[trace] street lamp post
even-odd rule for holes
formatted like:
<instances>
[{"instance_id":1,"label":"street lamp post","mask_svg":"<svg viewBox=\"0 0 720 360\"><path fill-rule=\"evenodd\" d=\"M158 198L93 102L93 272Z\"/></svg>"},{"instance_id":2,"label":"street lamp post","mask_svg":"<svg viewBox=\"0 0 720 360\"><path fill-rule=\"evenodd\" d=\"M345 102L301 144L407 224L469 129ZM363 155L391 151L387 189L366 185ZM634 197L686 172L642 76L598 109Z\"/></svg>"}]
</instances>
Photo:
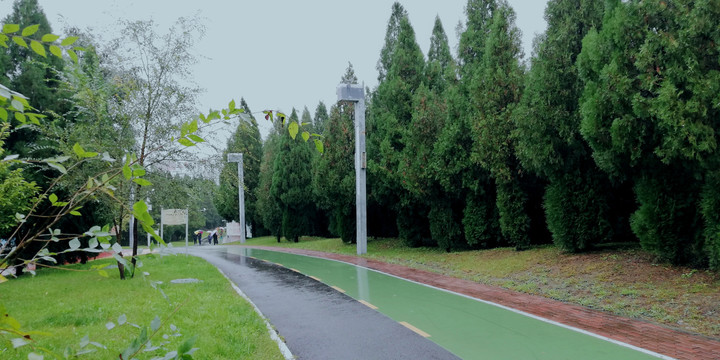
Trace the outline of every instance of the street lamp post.
<instances>
[{"instance_id":1,"label":"street lamp post","mask_svg":"<svg viewBox=\"0 0 720 360\"><path fill-rule=\"evenodd\" d=\"M228 153L227 158L228 162L238 162L238 181L239 203L239 221L241 229L241 243L246 243L245 226L245 217L244 194L244 186L243 163L243 153Z\"/></svg>"},{"instance_id":2,"label":"street lamp post","mask_svg":"<svg viewBox=\"0 0 720 360\"><path fill-rule=\"evenodd\" d=\"M363 86L356 84L342 84L337 87L338 100L351 101L355 103L355 119L354 123L355 135L355 163L356 185L356 222L357 254L359 255L367 253L367 211L366 188L366 152L365 139L366 135L365 126L365 96Z\"/></svg>"}]
</instances>

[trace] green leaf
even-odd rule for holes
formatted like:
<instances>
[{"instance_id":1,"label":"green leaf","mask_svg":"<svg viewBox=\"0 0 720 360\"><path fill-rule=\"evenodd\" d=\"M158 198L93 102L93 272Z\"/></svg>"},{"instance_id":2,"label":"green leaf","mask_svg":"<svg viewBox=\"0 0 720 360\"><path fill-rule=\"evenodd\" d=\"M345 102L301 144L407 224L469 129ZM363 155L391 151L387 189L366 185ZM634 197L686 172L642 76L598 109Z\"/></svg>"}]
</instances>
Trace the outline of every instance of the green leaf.
<instances>
[{"instance_id":1,"label":"green leaf","mask_svg":"<svg viewBox=\"0 0 720 360\"><path fill-rule=\"evenodd\" d=\"M141 186L150 186L153 184L149 181L141 178L137 178L133 179L133 181Z\"/></svg>"},{"instance_id":2,"label":"green leaf","mask_svg":"<svg viewBox=\"0 0 720 360\"><path fill-rule=\"evenodd\" d=\"M18 348L25 345L29 344L30 343L23 338L14 338L10 340L13 346L13 348Z\"/></svg>"},{"instance_id":3,"label":"green leaf","mask_svg":"<svg viewBox=\"0 0 720 360\"><path fill-rule=\"evenodd\" d=\"M58 46L54 45L50 45L49 47L50 53L59 58L62 58L62 51Z\"/></svg>"},{"instance_id":4,"label":"green leaf","mask_svg":"<svg viewBox=\"0 0 720 360\"><path fill-rule=\"evenodd\" d=\"M76 42L78 39L79 38L75 36L71 36L66 38L61 42L60 46L69 46Z\"/></svg>"},{"instance_id":5,"label":"green leaf","mask_svg":"<svg viewBox=\"0 0 720 360\"><path fill-rule=\"evenodd\" d=\"M24 39L20 37L16 36L13 36L12 40L18 45L24 47L24 48L28 48L28 46Z\"/></svg>"},{"instance_id":6,"label":"green leaf","mask_svg":"<svg viewBox=\"0 0 720 360\"><path fill-rule=\"evenodd\" d=\"M299 129L297 122L291 122L288 127L288 130L290 135L292 139L295 139L298 133Z\"/></svg>"},{"instance_id":7,"label":"green leaf","mask_svg":"<svg viewBox=\"0 0 720 360\"><path fill-rule=\"evenodd\" d=\"M26 116L23 114L19 112L15 112L15 119L19 122L23 124L27 123L26 122Z\"/></svg>"},{"instance_id":8,"label":"green leaf","mask_svg":"<svg viewBox=\"0 0 720 360\"><path fill-rule=\"evenodd\" d=\"M285 125L285 121L287 117L284 113L278 112L277 115L279 119L280 119L283 126Z\"/></svg>"},{"instance_id":9,"label":"green leaf","mask_svg":"<svg viewBox=\"0 0 720 360\"><path fill-rule=\"evenodd\" d=\"M2 32L6 34L10 34L19 31L20 27L18 24L4 24L3 27Z\"/></svg>"},{"instance_id":10,"label":"green leaf","mask_svg":"<svg viewBox=\"0 0 720 360\"><path fill-rule=\"evenodd\" d=\"M141 177L145 175L146 174L146 170L142 168L137 168L132 170L132 175L137 177Z\"/></svg>"},{"instance_id":11,"label":"green leaf","mask_svg":"<svg viewBox=\"0 0 720 360\"><path fill-rule=\"evenodd\" d=\"M8 115L7 110L6 112L5 108L0 108L0 119L4 121L7 121Z\"/></svg>"},{"instance_id":12,"label":"green leaf","mask_svg":"<svg viewBox=\"0 0 720 360\"><path fill-rule=\"evenodd\" d=\"M317 151L322 154L323 152L324 154L324 147L323 142L317 139L314 140L314 141Z\"/></svg>"},{"instance_id":13,"label":"green leaf","mask_svg":"<svg viewBox=\"0 0 720 360\"><path fill-rule=\"evenodd\" d=\"M110 156L108 152L104 152L102 155L102 159L103 161L112 162L116 161L115 159Z\"/></svg>"},{"instance_id":14,"label":"green leaf","mask_svg":"<svg viewBox=\"0 0 720 360\"><path fill-rule=\"evenodd\" d=\"M28 37L34 34L38 31L39 27L39 24L34 24L36 25L31 25L24 28L21 34L22 34L23 37Z\"/></svg>"},{"instance_id":15,"label":"green leaf","mask_svg":"<svg viewBox=\"0 0 720 360\"><path fill-rule=\"evenodd\" d=\"M69 213L74 216L81 216L83 215L79 212L74 210L72 211L69 212Z\"/></svg>"},{"instance_id":16,"label":"green leaf","mask_svg":"<svg viewBox=\"0 0 720 360\"><path fill-rule=\"evenodd\" d=\"M75 250L80 248L81 244L78 238L75 238L71 240L68 245L69 245L70 249Z\"/></svg>"},{"instance_id":17,"label":"green leaf","mask_svg":"<svg viewBox=\"0 0 720 360\"><path fill-rule=\"evenodd\" d=\"M46 34L42 36L41 41L44 42L53 42L60 38L59 37L58 35L50 34Z\"/></svg>"},{"instance_id":18,"label":"green leaf","mask_svg":"<svg viewBox=\"0 0 720 360\"><path fill-rule=\"evenodd\" d=\"M162 323L161 319L156 315L154 319L152 320L151 325L151 329L153 332L157 331L160 327Z\"/></svg>"},{"instance_id":19,"label":"green leaf","mask_svg":"<svg viewBox=\"0 0 720 360\"><path fill-rule=\"evenodd\" d=\"M65 174L67 173L67 169L62 165L58 163L49 161L45 162L50 166L56 169L62 173Z\"/></svg>"},{"instance_id":20,"label":"green leaf","mask_svg":"<svg viewBox=\"0 0 720 360\"><path fill-rule=\"evenodd\" d=\"M58 197L55 193L51 194L48 198L49 201L53 204L57 203Z\"/></svg>"},{"instance_id":21,"label":"green leaf","mask_svg":"<svg viewBox=\"0 0 720 360\"><path fill-rule=\"evenodd\" d=\"M77 156L82 158L86 152L85 151L79 143L75 143L73 147L73 150L74 152Z\"/></svg>"},{"instance_id":22,"label":"green leaf","mask_svg":"<svg viewBox=\"0 0 720 360\"><path fill-rule=\"evenodd\" d=\"M184 342L177 350L179 354L184 354L190 351L192 348L197 339L197 336L194 336Z\"/></svg>"},{"instance_id":23,"label":"green leaf","mask_svg":"<svg viewBox=\"0 0 720 360\"><path fill-rule=\"evenodd\" d=\"M219 111L212 111L208 116L207 118L208 120L209 121L222 118L221 117Z\"/></svg>"},{"instance_id":24,"label":"green leaf","mask_svg":"<svg viewBox=\"0 0 720 360\"><path fill-rule=\"evenodd\" d=\"M68 49L69 50L66 50L68 54L73 61L73 62L77 64L78 62L78 58L76 53L72 50Z\"/></svg>"},{"instance_id":25,"label":"green leaf","mask_svg":"<svg viewBox=\"0 0 720 360\"><path fill-rule=\"evenodd\" d=\"M229 104L228 105L228 111L229 109L231 113L236 108L236 104L234 100L235 99L231 100Z\"/></svg>"},{"instance_id":26,"label":"green leaf","mask_svg":"<svg viewBox=\"0 0 720 360\"><path fill-rule=\"evenodd\" d=\"M195 146L195 144L193 142L186 138L181 138L177 141L182 145L190 147L191 146Z\"/></svg>"},{"instance_id":27,"label":"green leaf","mask_svg":"<svg viewBox=\"0 0 720 360\"><path fill-rule=\"evenodd\" d=\"M302 133L302 137L306 143L308 141L310 137L310 133L306 131L305 131L303 132Z\"/></svg>"},{"instance_id":28,"label":"green leaf","mask_svg":"<svg viewBox=\"0 0 720 360\"><path fill-rule=\"evenodd\" d=\"M133 215L140 221L149 225L147 226L151 226L155 223L152 218L149 214L147 209L147 205L144 201L140 200L133 204Z\"/></svg>"},{"instance_id":29,"label":"green leaf","mask_svg":"<svg viewBox=\"0 0 720 360\"><path fill-rule=\"evenodd\" d=\"M132 175L132 172L130 168L127 163L123 166L122 171L123 175L127 180L131 179Z\"/></svg>"},{"instance_id":30,"label":"green leaf","mask_svg":"<svg viewBox=\"0 0 720 360\"><path fill-rule=\"evenodd\" d=\"M188 130L189 133L193 133L198 131L198 126L197 119L196 119L189 123Z\"/></svg>"},{"instance_id":31,"label":"green leaf","mask_svg":"<svg viewBox=\"0 0 720 360\"><path fill-rule=\"evenodd\" d=\"M274 119L273 118L273 111L271 110L265 110L264 109L263 114L265 114L265 119L271 121L271 123Z\"/></svg>"},{"instance_id":32,"label":"green leaf","mask_svg":"<svg viewBox=\"0 0 720 360\"><path fill-rule=\"evenodd\" d=\"M205 142L205 140L199 136L198 136L194 134L191 134L187 136L193 141L197 143Z\"/></svg>"},{"instance_id":33,"label":"green leaf","mask_svg":"<svg viewBox=\"0 0 720 360\"><path fill-rule=\"evenodd\" d=\"M14 97L11 101L11 106L16 110L22 112L24 111L24 107L22 103L22 102L15 98Z\"/></svg>"},{"instance_id":34,"label":"green leaf","mask_svg":"<svg viewBox=\"0 0 720 360\"><path fill-rule=\"evenodd\" d=\"M45 47L39 42L35 40L32 40L30 46L33 51L39 55L43 57L47 57Z\"/></svg>"}]
</instances>

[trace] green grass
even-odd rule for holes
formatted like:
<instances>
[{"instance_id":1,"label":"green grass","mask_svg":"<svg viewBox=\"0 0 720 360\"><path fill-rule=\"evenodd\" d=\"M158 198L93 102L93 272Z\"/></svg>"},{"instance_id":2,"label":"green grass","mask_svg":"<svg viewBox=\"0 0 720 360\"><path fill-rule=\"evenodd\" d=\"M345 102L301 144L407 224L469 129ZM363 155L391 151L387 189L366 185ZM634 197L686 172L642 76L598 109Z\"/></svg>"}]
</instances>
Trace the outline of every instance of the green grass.
<instances>
[{"instance_id":1,"label":"green grass","mask_svg":"<svg viewBox=\"0 0 720 360\"><path fill-rule=\"evenodd\" d=\"M126 325L107 330L105 324L112 321L116 324L119 316L125 314L128 322L148 327L156 315L166 321L157 336L151 339L156 344L163 341L162 334L172 334L170 324L177 326L180 337L170 336L169 350L176 350L179 344L193 336L198 336L194 347L200 348L192 355L197 359L283 359L276 343L270 339L266 326L250 305L232 289L230 283L212 265L196 257L180 255L153 258L143 257L144 265L132 280L119 280L117 269L111 270L109 279L99 276L97 272L83 272L54 269L40 269L36 277L26 276L0 284L0 303L23 325L23 330L50 332L51 336L35 336L34 346L47 348L61 354L66 346L77 348L80 340L87 335L91 341L99 342L109 348L84 356L89 359L115 359L140 332L134 327ZM6 345L0 341L0 359L27 359L27 355L32 349L27 345L16 350L3 349ZM91 265L112 262L109 260L98 260L87 264L66 266L71 270L87 270ZM170 279L195 278L203 281L199 283L171 284ZM165 351L140 353L140 360L164 355ZM154 282L167 295L168 299L150 285Z\"/></svg>"},{"instance_id":2,"label":"green grass","mask_svg":"<svg viewBox=\"0 0 720 360\"><path fill-rule=\"evenodd\" d=\"M408 248L398 239L368 239L368 252L364 257L491 285L611 312L621 316L640 318L716 338L720 338L720 318L717 307L720 302L720 274L708 271L700 271L657 263L653 255L628 246L581 254L567 254L552 246L544 246L521 252L508 248L448 253L435 248ZM274 237L248 239L247 245L290 247L351 255L357 254L355 245L345 244L339 239L301 238L300 243L291 243L284 240L279 244Z\"/></svg>"}]
</instances>

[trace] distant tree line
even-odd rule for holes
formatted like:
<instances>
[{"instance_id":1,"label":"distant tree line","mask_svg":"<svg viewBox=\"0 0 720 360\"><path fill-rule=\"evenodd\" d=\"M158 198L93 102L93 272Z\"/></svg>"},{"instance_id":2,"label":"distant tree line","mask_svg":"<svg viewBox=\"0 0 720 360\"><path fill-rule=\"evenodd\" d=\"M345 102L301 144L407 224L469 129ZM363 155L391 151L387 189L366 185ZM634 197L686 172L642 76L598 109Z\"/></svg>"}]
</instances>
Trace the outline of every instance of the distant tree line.
<instances>
[{"instance_id":1,"label":"distant tree line","mask_svg":"<svg viewBox=\"0 0 720 360\"><path fill-rule=\"evenodd\" d=\"M511 246L519 250L535 245L553 243L565 251L578 252L619 243L637 243L667 262L720 269L720 161L716 132L720 127L720 6L714 0L660 2L634 1L550 0L546 6L547 31L536 39L531 60L525 64L514 10L503 0L469 0L465 8L466 18L459 31L459 44L454 57L439 17L435 19L428 55L422 55L404 7L394 3L377 66L379 85L367 93L368 227L369 236L399 238L411 246L436 246L448 251ZM259 160L256 188L248 187L246 197L254 198L251 221L274 235L296 241L300 235L333 235L351 243L355 241L353 104L340 102L328 109L320 102L309 126L324 136L325 154L314 153L306 142L291 139L280 123L255 155ZM351 64L341 82L357 83ZM306 108L301 121L311 118Z\"/></svg>"}]
</instances>

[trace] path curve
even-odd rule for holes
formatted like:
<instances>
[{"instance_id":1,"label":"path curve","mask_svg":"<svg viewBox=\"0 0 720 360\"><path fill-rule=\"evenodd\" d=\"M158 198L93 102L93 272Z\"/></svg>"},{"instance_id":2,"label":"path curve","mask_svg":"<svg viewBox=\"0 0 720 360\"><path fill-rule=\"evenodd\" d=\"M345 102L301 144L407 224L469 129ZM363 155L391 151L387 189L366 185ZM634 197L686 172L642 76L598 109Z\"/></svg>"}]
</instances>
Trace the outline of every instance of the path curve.
<instances>
[{"instance_id":1,"label":"path curve","mask_svg":"<svg viewBox=\"0 0 720 360\"><path fill-rule=\"evenodd\" d=\"M459 359L455 355L385 316L320 282L281 266L227 252L224 245L223 246L191 247L189 253L207 260L218 268L250 298L283 338L291 352L299 359Z\"/></svg>"},{"instance_id":2,"label":"path curve","mask_svg":"<svg viewBox=\"0 0 720 360\"><path fill-rule=\"evenodd\" d=\"M356 256L328 253L310 250L289 248L256 246L243 246L250 248L316 257L341 261L375 270L410 280L505 306L553 321L593 333L680 360L720 360L720 340L665 327L640 320L621 317L612 314L537 296L526 294L424 271Z\"/></svg>"}]
</instances>

